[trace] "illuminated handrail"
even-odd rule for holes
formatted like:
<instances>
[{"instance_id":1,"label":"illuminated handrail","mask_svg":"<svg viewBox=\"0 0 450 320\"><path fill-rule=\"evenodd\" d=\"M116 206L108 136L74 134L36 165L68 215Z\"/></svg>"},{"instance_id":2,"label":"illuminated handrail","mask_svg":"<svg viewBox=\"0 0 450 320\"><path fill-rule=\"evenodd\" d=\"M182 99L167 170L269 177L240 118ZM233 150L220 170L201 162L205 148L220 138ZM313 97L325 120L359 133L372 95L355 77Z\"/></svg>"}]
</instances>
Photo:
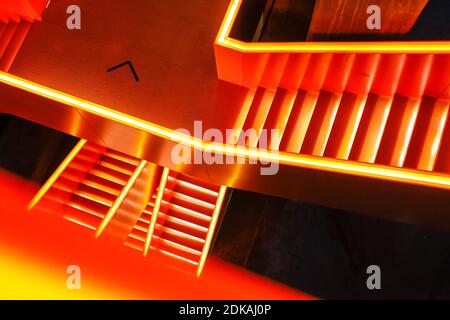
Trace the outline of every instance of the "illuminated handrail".
<instances>
[{"instance_id":1,"label":"illuminated handrail","mask_svg":"<svg viewBox=\"0 0 450 320\"><path fill-rule=\"evenodd\" d=\"M349 52L356 53L450 53L450 41L400 41L354 42L256 42L244 42L234 39L229 36L235 20L243 0L231 0L231 2L216 39L216 44L222 46L248 53L275 52L321 53L319 52L339 53Z\"/></svg>"}]
</instances>

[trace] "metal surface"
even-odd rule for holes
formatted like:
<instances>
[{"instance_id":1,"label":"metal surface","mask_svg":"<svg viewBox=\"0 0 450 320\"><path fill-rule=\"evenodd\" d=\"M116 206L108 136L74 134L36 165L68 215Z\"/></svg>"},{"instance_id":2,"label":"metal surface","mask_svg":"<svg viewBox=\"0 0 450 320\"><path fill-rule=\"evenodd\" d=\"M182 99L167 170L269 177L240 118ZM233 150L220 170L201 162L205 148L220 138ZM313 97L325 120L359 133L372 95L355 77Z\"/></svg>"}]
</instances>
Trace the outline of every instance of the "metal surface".
<instances>
[{"instance_id":1,"label":"metal surface","mask_svg":"<svg viewBox=\"0 0 450 320\"><path fill-rule=\"evenodd\" d=\"M51 3L42 22L34 25L15 60L10 72L24 78L102 105L106 105L118 111L173 129L191 127L194 120L202 120L205 127L224 128L232 127L235 116L239 109L240 96L246 93L244 89L217 81L214 54L212 46L229 1L225 0L167 1L148 1L134 0L123 2L112 0L100 0L96 1L82 0L77 2L81 10L82 30L67 30L65 21L67 17L66 8L73 3L68 0L59 0ZM109 74L106 69L128 60L132 61L141 81L136 82L128 69L124 67ZM109 134L92 124L99 135Z\"/></svg>"}]
</instances>

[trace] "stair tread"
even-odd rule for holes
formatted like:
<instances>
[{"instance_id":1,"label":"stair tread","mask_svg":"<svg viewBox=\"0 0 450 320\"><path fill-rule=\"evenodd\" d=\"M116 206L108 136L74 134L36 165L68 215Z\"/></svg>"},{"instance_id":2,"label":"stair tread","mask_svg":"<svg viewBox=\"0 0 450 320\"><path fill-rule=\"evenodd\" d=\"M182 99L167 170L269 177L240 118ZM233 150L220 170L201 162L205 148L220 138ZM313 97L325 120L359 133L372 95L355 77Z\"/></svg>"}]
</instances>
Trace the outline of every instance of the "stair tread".
<instances>
[{"instance_id":1,"label":"stair tread","mask_svg":"<svg viewBox=\"0 0 450 320\"><path fill-rule=\"evenodd\" d=\"M192 235L182 231L167 226L159 223L156 224L156 229L165 232L172 234L172 235L191 240L200 243L204 243L205 239L195 236ZM136 222L136 224L133 228L137 229L141 231L146 232L148 231L149 224L145 223L141 220L137 220L141 222L141 224Z\"/></svg>"},{"instance_id":2,"label":"stair tread","mask_svg":"<svg viewBox=\"0 0 450 320\"><path fill-rule=\"evenodd\" d=\"M140 160L139 159L126 154L121 152L110 149L108 149L105 154L110 157L114 158L118 160L123 161L135 166L139 165Z\"/></svg>"},{"instance_id":3,"label":"stair tread","mask_svg":"<svg viewBox=\"0 0 450 320\"><path fill-rule=\"evenodd\" d=\"M170 221L181 225L185 225L187 227L197 231L206 233L208 229L208 228L202 226L170 215L166 213L162 212L158 213L158 215L162 215L168 221ZM143 213L139 219L141 221L145 223L150 223L151 212L144 210ZM149 214L149 218L148 220L142 217L145 212L148 216Z\"/></svg>"}]
</instances>

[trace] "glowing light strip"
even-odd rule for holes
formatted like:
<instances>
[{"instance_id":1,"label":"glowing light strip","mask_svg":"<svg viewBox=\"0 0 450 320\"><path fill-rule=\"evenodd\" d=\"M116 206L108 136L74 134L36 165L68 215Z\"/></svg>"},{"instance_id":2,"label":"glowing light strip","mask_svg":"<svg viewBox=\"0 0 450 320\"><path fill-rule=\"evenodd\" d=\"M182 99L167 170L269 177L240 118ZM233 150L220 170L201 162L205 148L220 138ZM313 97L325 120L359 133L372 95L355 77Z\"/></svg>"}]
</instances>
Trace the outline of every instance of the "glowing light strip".
<instances>
[{"instance_id":1,"label":"glowing light strip","mask_svg":"<svg viewBox=\"0 0 450 320\"><path fill-rule=\"evenodd\" d=\"M391 42L312 42L296 43L288 42L272 43L268 42L260 43L246 43L231 38L227 38L222 42L217 43L243 52L256 52L297 53L324 53L340 53L344 52L361 53L401 53L405 54L412 53L450 53L450 41L413 41Z\"/></svg>"},{"instance_id":2,"label":"glowing light strip","mask_svg":"<svg viewBox=\"0 0 450 320\"><path fill-rule=\"evenodd\" d=\"M204 247L203 247L197 271L197 277L199 277L203 270L209 250L217 222L219 214L221 210L227 187L225 186L221 186L219 192L214 211L213 212L211 221L206 236Z\"/></svg>"},{"instance_id":3,"label":"glowing light strip","mask_svg":"<svg viewBox=\"0 0 450 320\"><path fill-rule=\"evenodd\" d=\"M81 139L70 152L67 156L41 188L38 193L34 196L32 200L28 206L28 210L31 210L37 203L47 192L75 157L88 141Z\"/></svg>"},{"instance_id":4,"label":"glowing light strip","mask_svg":"<svg viewBox=\"0 0 450 320\"><path fill-rule=\"evenodd\" d=\"M229 34L236 18L237 14L239 11L242 1L238 0L232 0L229 6L224 19L219 30L219 32L216 39L216 43L224 43L225 41L229 36Z\"/></svg>"},{"instance_id":5,"label":"glowing light strip","mask_svg":"<svg viewBox=\"0 0 450 320\"><path fill-rule=\"evenodd\" d=\"M158 189L157 195L155 199L155 204L154 204L150 222L147 233L145 241L144 256L146 256L150 248L150 244L153 236L156 224L157 218L160 208L164 194L164 192L168 178L169 172L169 168L164 168Z\"/></svg>"},{"instance_id":6,"label":"glowing light strip","mask_svg":"<svg viewBox=\"0 0 450 320\"><path fill-rule=\"evenodd\" d=\"M118 209L141 173L147 164L148 161L142 160L122 190L120 194L116 199L113 204L108 211L101 223L96 232L96 237L100 236L116 213Z\"/></svg>"},{"instance_id":7,"label":"glowing light strip","mask_svg":"<svg viewBox=\"0 0 450 320\"><path fill-rule=\"evenodd\" d=\"M334 52L374 53L450 53L450 41L406 41L358 42L279 42L247 43L228 37L232 28L242 2L242 0L232 0L222 24L216 39L216 44L220 45L244 52Z\"/></svg>"},{"instance_id":8,"label":"glowing light strip","mask_svg":"<svg viewBox=\"0 0 450 320\"><path fill-rule=\"evenodd\" d=\"M312 169L318 169L327 171L387 180L446 189L450 190L450 179L449 175L371 164L361 163L345 160L329 159L283 152L278 152L232 145L223 144L215 142L205 142L197 138L151 123L79 98L39 85L4 72L0 72L0 82L31 93L90 113L131 127L157 136L201 151L245 158L251 158L293 166Z\"/></svg>"}]
</instances>

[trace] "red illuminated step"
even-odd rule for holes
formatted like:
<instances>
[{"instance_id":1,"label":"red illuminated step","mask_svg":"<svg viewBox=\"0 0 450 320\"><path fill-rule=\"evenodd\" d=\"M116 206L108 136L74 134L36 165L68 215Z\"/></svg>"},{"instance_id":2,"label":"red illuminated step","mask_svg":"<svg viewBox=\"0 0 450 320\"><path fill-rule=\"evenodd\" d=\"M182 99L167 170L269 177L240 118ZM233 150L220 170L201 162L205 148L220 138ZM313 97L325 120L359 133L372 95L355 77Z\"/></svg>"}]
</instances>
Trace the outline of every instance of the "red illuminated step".
<instances>
[{"instance_id":1,"label":"red illuminated step","mask_svg":"<svg viewBox=\"0 0 450 320\"><path fill-rule=\"evenodd\" d=\"M121 192L124 186L136 168L139 160L95 144L86 142L74 156L36 205L36 209L59 215L71 221L94 230L98 228L109 209Z\"/></svg>"}]
</instances>

